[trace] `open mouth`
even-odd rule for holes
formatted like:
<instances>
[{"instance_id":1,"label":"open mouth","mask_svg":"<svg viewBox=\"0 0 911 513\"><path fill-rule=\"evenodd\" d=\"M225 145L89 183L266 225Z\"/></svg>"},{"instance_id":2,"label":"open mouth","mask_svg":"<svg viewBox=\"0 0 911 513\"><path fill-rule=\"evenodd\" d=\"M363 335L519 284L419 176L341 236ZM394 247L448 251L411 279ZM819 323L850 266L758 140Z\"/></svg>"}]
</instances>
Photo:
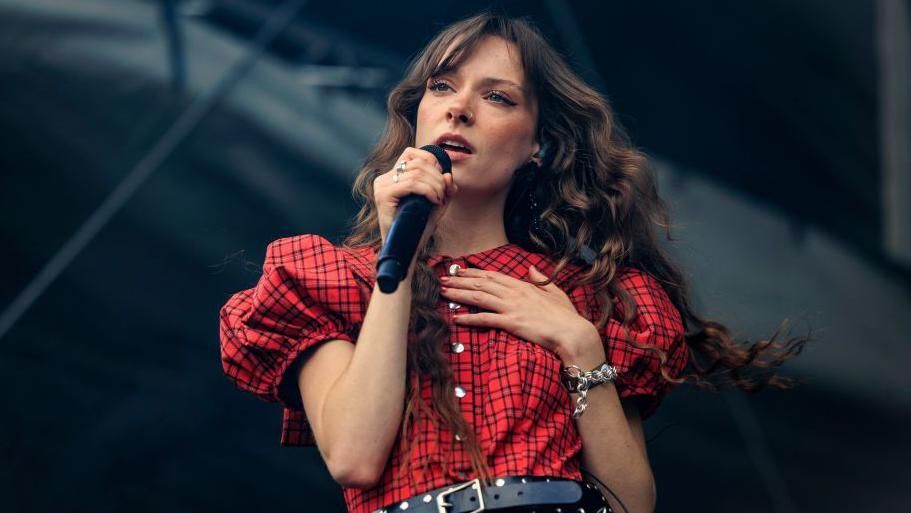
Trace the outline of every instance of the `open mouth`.
<instances>
[{"instance_id":1,"label":"open mouth","mask_svg":"<svg viewBox=\"0 0 911 513\"><path fill-rule=\"evenodd\" d=\"M435 143L447 152L451 157L454 156L464 158L473 153L473 149L470 143L462 134L456 133L444 133L437 138Z\"/></svg>"},{"instance_id":2,"label":"open mouth","mask_svg":"<svg viewBox=\"0 0 911 513\"><path fill-rule=\"evenodd\" d=\"M454 152L466 154L472 154L471 150L466 147L454 144L448 143L440 143L439 146L445 150L448 150Z\"/></svg>"}]
</instances>

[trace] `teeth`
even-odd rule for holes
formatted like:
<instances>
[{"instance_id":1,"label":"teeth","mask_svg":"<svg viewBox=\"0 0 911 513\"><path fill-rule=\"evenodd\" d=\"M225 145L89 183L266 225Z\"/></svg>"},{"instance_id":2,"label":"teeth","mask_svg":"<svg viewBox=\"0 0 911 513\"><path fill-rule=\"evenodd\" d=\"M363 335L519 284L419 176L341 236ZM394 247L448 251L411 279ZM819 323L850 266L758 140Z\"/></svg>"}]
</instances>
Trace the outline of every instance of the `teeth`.
<instances>
[{"instance_id":1,"label":"teeth","mask_svg":"<svg viewBox=\"0 0 911 513\"><path fill-rule=\"evenodd\" d=\"M445 141L441 141L441 144L445 144L447 145L454 146L466 149L468 149L466 145L453 141L447 140L443 140Z\"/></svg>"}]
</instances>

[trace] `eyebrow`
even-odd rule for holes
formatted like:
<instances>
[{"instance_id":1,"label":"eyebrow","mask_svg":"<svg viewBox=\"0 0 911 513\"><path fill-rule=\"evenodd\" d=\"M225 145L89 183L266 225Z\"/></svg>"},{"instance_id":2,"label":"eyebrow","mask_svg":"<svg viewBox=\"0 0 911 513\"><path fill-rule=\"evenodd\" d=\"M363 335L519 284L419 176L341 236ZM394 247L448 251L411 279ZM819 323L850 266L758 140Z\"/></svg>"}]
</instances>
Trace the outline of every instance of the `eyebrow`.
<instances>
[{"instance_id":1,"label":"eyebrow","mask_svg":"<svg viewBox=\"0 0 911 513\"><path fill-rule=\"evenodd\" d=\"M481 84L486 86L495 85L507 85L512 86L521 90L524 90L522 86L510 80L505 79L501 78L490 77L486 77L480 81Z\"/></svg>"}]
</instances>

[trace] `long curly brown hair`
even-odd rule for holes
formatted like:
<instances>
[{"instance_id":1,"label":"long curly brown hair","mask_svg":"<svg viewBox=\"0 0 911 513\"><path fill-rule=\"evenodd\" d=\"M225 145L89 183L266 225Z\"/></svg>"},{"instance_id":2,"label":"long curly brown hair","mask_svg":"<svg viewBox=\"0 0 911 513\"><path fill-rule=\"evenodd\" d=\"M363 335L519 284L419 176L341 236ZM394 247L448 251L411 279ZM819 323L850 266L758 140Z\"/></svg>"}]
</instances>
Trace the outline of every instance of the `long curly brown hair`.
<instances>
[{"instance_id":1,"label":"long curly brown hair","mask_svg":"<svg viewBox=\"0 0 911 513\"><path fill-rule=\"evenodd\" d=\"M667 355L656 347L664 379L676 383L691 382L711 390L727 384L750 392L765 387L785 388L794 385L794 379L767 372L799 353L809 338L797 337L780 342L781 329L768 340L739 344L724 325L698 317L690 306L684 275L660 247L656 233L659 229L672 241L666 206L658 195L655 176L645 155L632 146L605 99L576 75L530 21L485 13L449 25L413 60L403 80L390 91L387 104L388 118L384 133L356 177L352 194L363 204L343 246L380 248L381 240L372 184L375 177L391 169L404 148L415 145L416 112L430 78L460 63L486 35L500 37L518 48L526 77L539 104L538 138L548 150L547 164L533 173L518 169L512 188L532 187L539 203L538 223L530 223L531 216L511 216L511 212L528 212L526 195L511 189L503 214L510 242L552 258L556 263L554 277L570 264L584 245L594 250L594 260L573 282L573 286L591 284L603 308L596 325L602 329L612 316L618 317L611 298L619 298L624 308L620 322L627 326L636 315L635 305L613 279L619 265L635 266L658 280L683 316L690 359L686 376L672 377L664 367ZM409 430L420 416L428 415L462 437L476 475L489 485L491 474L472 429L466 423L452 395L453 375L443 350L451 332L437 311L440 283L425 261L434 253L436 241L432 236L419 254L412 283L413 295L410 328L413 337L408 349L406 403L400 440L409 443ZM432 382L433 405L426 405L420 396L420 380Z\"/></svg>"}]
</instances>

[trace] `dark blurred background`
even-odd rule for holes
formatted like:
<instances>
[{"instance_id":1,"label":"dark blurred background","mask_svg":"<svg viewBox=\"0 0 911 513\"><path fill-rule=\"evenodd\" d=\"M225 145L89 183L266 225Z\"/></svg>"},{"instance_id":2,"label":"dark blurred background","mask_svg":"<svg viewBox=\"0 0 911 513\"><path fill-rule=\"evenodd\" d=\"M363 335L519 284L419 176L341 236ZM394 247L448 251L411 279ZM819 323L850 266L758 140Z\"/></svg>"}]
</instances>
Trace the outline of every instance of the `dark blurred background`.
<instances>
[{"instance_id":1,"label":"dark blurred background","mask_svg":"<svg viewBox=\"0 0 911 513\"><path fill-rule=\"evenodd\" d=\"M789 392L711 394L681 386L646 425L662 512L761 512L906 511L911 501L908 428L911 410L911 315L911 4L908 0L719 2L577 1L348 2L255 0L0 0L0 228L6 249L0 285L0 375L5 383L0 421L0 511L186 511L344 512L341 494L315 449L279 448L281 409L240 392L221 374L217 311L231 293L254 284L268 241L302 232L341 237L356 207L349 193L353 176L383 127L385 94L413 55L445 24L490 6L512 15L530 15L583 76L607 96L635 141L656 160L662 194L672 208L676 253L690 275L695 302L704 316L724 321L743 339L767 337L787 318L796 335L815 329L818 340L785 371L807 383Z\"/></svg>"}]
</instances>

